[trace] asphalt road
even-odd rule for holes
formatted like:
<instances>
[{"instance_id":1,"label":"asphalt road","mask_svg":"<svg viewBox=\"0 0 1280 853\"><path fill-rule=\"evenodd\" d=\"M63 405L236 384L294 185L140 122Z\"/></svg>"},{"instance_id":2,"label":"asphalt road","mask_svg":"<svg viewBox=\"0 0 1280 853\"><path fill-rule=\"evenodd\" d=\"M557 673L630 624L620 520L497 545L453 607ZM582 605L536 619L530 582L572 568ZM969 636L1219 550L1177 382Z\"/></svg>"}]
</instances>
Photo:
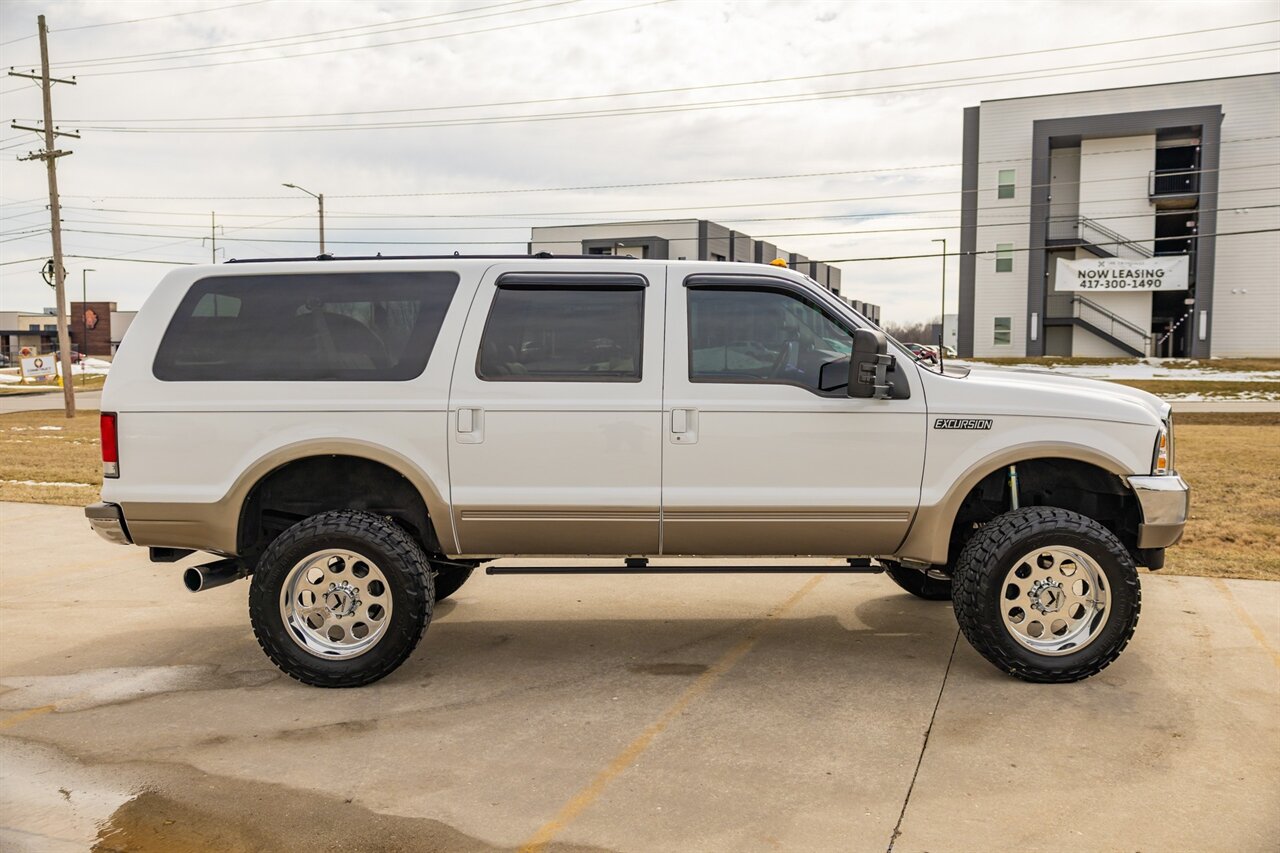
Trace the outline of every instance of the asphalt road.
<instances>
[{"instance_id":1,"label":"asphalt road","mask_svg":"<svg viewBox=\"0 0 1280 853\"><path fill-rule=\"evenodd\" d=\"M62 409L64 404L61 391L26 394L0 394L0 413L8 412L53 410ZM99 409L102 390L78 392L76 398L76 408Z\"/></svg>"},{"instance_id":2,"label":"asphalt road","mask_svg":"<svg viewBox=\"0 0 1280 853\"><path fill-rule=\"evenodd\" d=\"M106 849L527 850L707 851L1274 851L1280 820L1280 583L1143 576L1143 619L1129 649L1103 674L1075 685L1035 686L1002 676L965 645L947 605L914 600L882 576L772 575L477 577L442 606L416 655L392 677L372 687L334 692L304 687L276 673L247 627L244 582L192 596L181 589L179 565L150 564L142 550L110 545L94 537L75 508L0 503L0 849L84 850L98 837Z\"/></svg>"}]
</instances>

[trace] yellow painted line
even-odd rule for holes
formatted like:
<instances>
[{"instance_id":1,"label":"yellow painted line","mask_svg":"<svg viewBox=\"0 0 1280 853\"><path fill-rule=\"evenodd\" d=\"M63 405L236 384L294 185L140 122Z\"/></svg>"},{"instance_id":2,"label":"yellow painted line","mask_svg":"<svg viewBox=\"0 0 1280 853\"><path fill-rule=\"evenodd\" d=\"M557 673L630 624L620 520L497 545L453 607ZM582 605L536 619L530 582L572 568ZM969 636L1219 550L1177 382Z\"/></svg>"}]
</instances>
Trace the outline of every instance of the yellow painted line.
<instances>
[{"instance_id":1,"label":"yellow painted line","mask_svg":"<svg viewBox=\"0 0 1280 853\"><path fill-rule=\"evenodd\" d=\"M1214 585L1233 607L1241 621L1248 628L1259 645L1270 654L1276 667L1280 669L1280 652L1273 647L1259 625L1244 609L1225 582L1218 577L1211 580Z\"/></svg>"},{"instance_id":2,"label":"yellow painted line","mask_svg":"<svg viewBox=\"0 0 1280 853\"><path fill-rule=\"evenodd\" d=\"M28 719L52 712L57 708L51 704L22 711L0 720L0 730L6 729L19 724Z\"/></svg>"},{"instance_id":3,"label":"yellow painted line","mask_svg":"<svg viewBox=\"0 0 1280 853\"><path fill-rule=\"evenodd\" d=\"M520 848L520 853L538 853L599 797L613 780L631 765L670 724L697 698L704 693L756 645L769 625L784 615L819 583L825 575L818 574L812 578L780 606L765 617L763 628L734 645L690 686L661 716L628 745L582 789L562 807L553 818L542 825Z\"/></svg>"}]
</instances>

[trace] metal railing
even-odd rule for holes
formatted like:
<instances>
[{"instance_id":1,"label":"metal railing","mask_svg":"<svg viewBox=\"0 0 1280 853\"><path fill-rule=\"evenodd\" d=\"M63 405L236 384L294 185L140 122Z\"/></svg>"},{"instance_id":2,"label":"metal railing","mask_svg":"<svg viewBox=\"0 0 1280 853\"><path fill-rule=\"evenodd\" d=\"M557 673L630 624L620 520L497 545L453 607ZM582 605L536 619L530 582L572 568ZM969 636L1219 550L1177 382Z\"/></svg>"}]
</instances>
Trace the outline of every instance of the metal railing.
<instances>
[{"instance_id":1,"label":"metal railing","mask_svg":"<svg viewBox=\"0 0 1280 853\"><path fill-rule=\"evenodd\" d=\"M1151 334L1131 321L1124 318L1083 296L1076 295L1072 299L1072 316L1089 324L1146 355L1150 354Z\"/></svg>"},{"instance_id":2,"label":"metal railing","mask_svg":"<svg viewBox=\"0 0 1280 853\"><path fill-rule=\"evenodd\" d=\"M1114 256L1121 257L1125 255L1142 259L1152 257L1152 250L1087 217L1079 217L1079 238L1087 243L1097 245Z\"/></svg>"},{"instance_id":3,"label":"metal railing","mask_svg":"<svg viewBox=\"0 0 1280 853\"><path fill-rule=\"evenodd\" d=\"M1118 258L1145 259L1153 256L1153 251L1142 243L1135 241L1096 221L1086 217L1074 215L1072 216L1050 216L1048 223L1048 234L1051 239L1078 240L1082 243L1095 246L1107 254Z\"/></svg>"},{"instance_id":4,"label":"metal railing","mask_svg":"<svg viewBox=\"0 0 1280 853\"><path fill-rule=\"evenodd\" d=\"M1157 169L1149 172L1149 197L1197 194L1199 190L1200 169Z\"/></svg>"}]
</instances>

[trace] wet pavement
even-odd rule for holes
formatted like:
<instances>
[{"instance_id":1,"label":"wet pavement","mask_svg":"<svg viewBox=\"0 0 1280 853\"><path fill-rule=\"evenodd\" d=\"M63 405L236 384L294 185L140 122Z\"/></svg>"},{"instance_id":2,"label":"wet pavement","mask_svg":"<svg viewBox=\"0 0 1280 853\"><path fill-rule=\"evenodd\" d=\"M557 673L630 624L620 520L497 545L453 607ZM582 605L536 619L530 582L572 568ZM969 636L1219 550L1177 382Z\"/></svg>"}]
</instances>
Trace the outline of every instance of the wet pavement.
<instances>
[{"instance_id":1,"label":"wet pavement","mask_svg":"<svg viewBox=\"0 0 1280 853\"><path fill-rule=\"evenodd\" d=\"M1143 618L1126 653L1100 676L1074 685L1032 686L1003 676L967 647L946 604L918 601L877 575L475 576L438 614L417 652L396 674L370 688L330 691L301 686L274 670L249 631L244 582L191 596L181 587L180 564L149 564L143 550L109 545L93 536L76 508L0 504L0 848L7 850L278 850L955 851L1272 850L1280 822L1280 583L1143 576Z\"/></svg>"}]
</instances>

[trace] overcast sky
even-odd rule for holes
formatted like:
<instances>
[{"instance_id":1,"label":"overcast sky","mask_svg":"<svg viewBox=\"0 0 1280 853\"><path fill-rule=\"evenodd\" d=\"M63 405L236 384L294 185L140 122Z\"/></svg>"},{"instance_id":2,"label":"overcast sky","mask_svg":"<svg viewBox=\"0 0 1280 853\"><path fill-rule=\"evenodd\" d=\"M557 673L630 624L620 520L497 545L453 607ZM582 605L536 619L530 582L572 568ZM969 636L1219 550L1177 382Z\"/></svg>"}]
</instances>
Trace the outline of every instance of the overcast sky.
<instances>
[{"instance_id":1,"label":"overcast sky","mask_svg":"<svg viewBox=\"0 0 1280 853\"><path fill-rule=\"evenodd\" d=\"M170 266L140 260L208 263L209 213L220 223L219 258L315 254L315 201L280 184L291 182L326 195L328 251L340 254L524 251L529 224L695 217L712 219L818 260L929 253L943 236L957 249L962 109L982 100L1280 70L1277 24L1162 39L1150 37L1280 18L1276 2L1236 2L733 2L729 0L443 0L439 2L306 2L295 0L184 2L98 2L9 0L0 6L0 65L38 68L37 14L47 14L55 76L77 74L79 85L54 87L55 125L83 133L58 144L76 153L58 161L71 299L79 299L82 269L88 268L89 297L137 309ZM35 136L5 127L0 136L0 310L39 309L55 302L38 271L51 252L44 167L15 158L41 145ZM911 321L937 315L939 260L842 262L845 295L881 304L885 321ZM0 118L40 119L39 88L20 78L0 80ZM1135 38L1128 44L992 59L982 57ZM848 174L644 187L616 186L831 173ZM564 114L638 109L639 114L563 118ZM948 261L949 303L956 305L957 263ZM960 80L1020 73L1038 79ZM1208 59L1169 62L1196 50Z\"/></svg>"}]
</instances>

